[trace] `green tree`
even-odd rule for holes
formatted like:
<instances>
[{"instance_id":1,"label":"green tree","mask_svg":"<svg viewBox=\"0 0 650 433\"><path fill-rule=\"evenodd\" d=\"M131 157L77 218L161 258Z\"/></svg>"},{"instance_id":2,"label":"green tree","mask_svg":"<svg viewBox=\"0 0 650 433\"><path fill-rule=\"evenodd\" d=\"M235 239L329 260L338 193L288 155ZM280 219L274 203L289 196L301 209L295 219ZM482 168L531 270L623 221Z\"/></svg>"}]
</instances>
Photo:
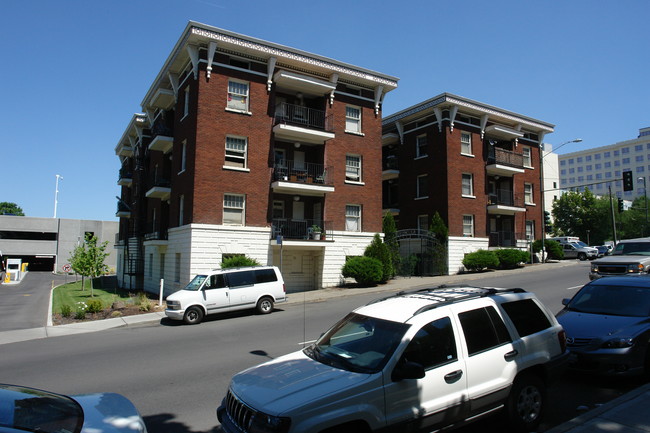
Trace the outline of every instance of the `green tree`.
<instances>
[{"instance_id":1,"label":"green tree","mask_svg":"<svg viewBox=\"0 0 650 433\"><path fill-rule=\"evenodd\" d=\"M394 270L389 249L387 245L382 240L379 234L375 234L371 243L366 248L364 252L364 256L376 259L382 264L382 272L380 282L384 283L394 275Z\"/></svg>"},{"instance_id":2,"label":"green tree","mask_svg":"<svg viewBox=\"0 0 650 433\"><path fill-rule=\"evenodd\" d=\"M394 218L390 212L386 212L383 218L382 225L384 236L384 241L389 251L393 269L393 277L401 265L401 257L399 249L399 243L397 239L397 230Z\"/></svg>"},{"instance_id":3,"label":"green tree","mask_svg":"<svg viewBox=\"0 0 650 433\"><path fill-rule=\"evenodd\" d=\"M248 257L244 255L237 255L229 257L222 260L221 268L224 269L238 267L254 266L258 266L261 264L257 260Z\"/></svg>"},{"instance_id":4,"label":"green tree","mask_svg":"<svg viewBox=\"0 0 650 433\"><path fill-rule=\"evenodd\" d=\"M79 245L71 252L70 263L73 270L78 274L82 276L82 290L85 290L84 285L85 276L91 278L91 297L93 297L93 280L107 271L109 267L105 264L105 260L109 253L105 252L109 242L106 241L98 245L98 241L96 236L87 235L83 243Z\"/></svg>"},{"instance_id":5,"label":"green tree","mask_svg":"<svg viewBox=\"0 0 650 433\"><path fill-rule=\"evenodd\" d=\"M429 228L429 232L434 235L438 243L434 248L432 252L432 257L433 269L436 274L445 275L448 273L448 229L444 221L438 212L436 211L432 217L431 223Z\"/></svg>"},{"instance_id":6,"label":"green tree","mask_svg":"<svg viewBox=\"0 0 650 433\"><path fill-rule=\"evenodd\" d=\"M0 215L6 215L25 216L25 215L21 207L20 208L17 204L10 202L0 202Z\"/></svg>"},{"instance_id":7,"label":"green tree","mask_svg":"<svg viewBox=\"0 0 650 433\"><path fill-rule=\"evenodd\" d=\"M609 197L597 197L587 188L584 192L567 192L554 202L553 209L555 235L577 236L586 243L589 238L589 243L596 245L601 244L612 237L611 212Z\"/></svg>"}]
</instances>

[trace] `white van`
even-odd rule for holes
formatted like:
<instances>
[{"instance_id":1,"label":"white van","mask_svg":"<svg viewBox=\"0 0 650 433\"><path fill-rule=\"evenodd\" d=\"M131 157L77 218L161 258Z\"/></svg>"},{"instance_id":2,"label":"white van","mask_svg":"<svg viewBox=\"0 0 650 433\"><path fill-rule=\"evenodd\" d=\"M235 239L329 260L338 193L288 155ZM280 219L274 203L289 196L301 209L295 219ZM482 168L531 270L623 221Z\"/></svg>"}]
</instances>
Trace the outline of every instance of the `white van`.
<instances>
[{"instance_id":1,"label":"white van","mask_svg":"<svg viewBox=\"0 0 650 433\"><path fill-rule=\"evenodd\" d=\"M188 324L197 324L201 322L205 315L223 312L247 309L256 309L259 314L269 314L273 309L275 303L287 301L284 281L278 268L274 266L255 266L217 270L207 274L196 275L192 281L183 289L172 294L166 298L167 309L165 311L166 316L175 320L182 320Z\"/></svg>"}]
</instances>

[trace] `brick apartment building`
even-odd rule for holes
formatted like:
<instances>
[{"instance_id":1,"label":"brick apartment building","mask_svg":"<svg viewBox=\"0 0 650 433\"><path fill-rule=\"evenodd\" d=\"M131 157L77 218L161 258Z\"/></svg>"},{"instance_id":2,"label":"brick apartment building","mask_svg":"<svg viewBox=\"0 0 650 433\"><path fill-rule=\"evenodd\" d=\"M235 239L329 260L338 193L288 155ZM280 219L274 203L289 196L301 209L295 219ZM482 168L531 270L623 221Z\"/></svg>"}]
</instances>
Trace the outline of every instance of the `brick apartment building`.
<instances>
[{"instance_id":1,"label":"brick apartment building","mask_svg":"<svg viewBox=\"0 0 650 433\"><path fill-rule=\"evenodd\" d=\"M381 107L385 94L397 87L397 78L328 58L190 21L141 103L142 112L134 115L114 150L122 162L118 183L122 188L118 204L119 225L117 271L120 286L157 291L162 278L166 294L183 287L195 274L219 267L222 259L231 255L245 255L281 267L288 290L321 288L338 284L346 256L361 255L375 233L381 232L382 143Z\"/></svg>"},{"instance_id":2,"label":"brick apartment building","mask_svg":"<svg viewBox=\"0 0 650 433\"><path fill-rule=\"evenodd\" d=\"M529 240L540 239L543 216L540 191L540 147L545 135L554 131L554 125L479 102L447 93L444 93L389 116L383 120L383 209L394 214L399 229L427 229L433 215L438 212L449 228L449 273L461 271L464 254L480 249L505 247L526 248Z\"/></svg>"}]
</instances>

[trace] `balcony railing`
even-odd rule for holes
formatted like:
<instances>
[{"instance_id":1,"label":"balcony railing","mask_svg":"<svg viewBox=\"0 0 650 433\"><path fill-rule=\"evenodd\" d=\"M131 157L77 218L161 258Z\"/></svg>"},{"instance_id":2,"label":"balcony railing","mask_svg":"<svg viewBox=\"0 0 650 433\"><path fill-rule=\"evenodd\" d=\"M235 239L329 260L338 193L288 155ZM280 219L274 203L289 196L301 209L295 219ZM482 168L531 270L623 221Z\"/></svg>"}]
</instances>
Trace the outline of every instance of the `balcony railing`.
<instances>
[{"instance_id":1,"label":"balcony railing","mask_svg":"<svg viewBox=\"0 0 650 433\"><path fill-rule=\"evenodd\" d=\"M496 147L490 147L488 155L488 164L501 164L519 168L523 168L524 164L523 154L507 150L502 148Z\"/></svg>"},{"instance_id":2,"label":"balcony railing","mask_svg":"<svg viewBox=\"0 0 650 433\"><path fill-rule=\"evenodd\" d=\"M166 229L162 229L158 231L153 231L149 232L144 235L144 239L145 241L158 240L167 240L168 238L168 232Z\"/></svg>"},{"instance_id":3,"label":"balcony railing","mask_svg":"<svg viewBox=\"0 0 650 433\"><path fill-rule=\"evenodd\" d=\"M302 162L298 163L290 160L284 160L274 165L274 181L283 181L327 185L331 185L331 168L320 164Z\"/></svg>"},{"instance_id":4,"label":"balcony railing","mask_svg":"<svg viewBox=\"0 0 650 433\"><path fill-rule=\"evenodd\" d=\"M516 247L518 239L525 239L525 235L521 233L516 233L512 231L498 231L494 232L489 232L489 247Z\"/></svg>"},{"instance_id":5,"label":"balcony railing","mask_svg":"<svg viewBox=\"0 0 650 433\"><path fill-rule=\"evenodd\" d=\"M503 189L496 190L496 194L488 194L488 205L497 205L524 208L524 198L522 194L514 194L511 190Z\"/></svg>"},{"instance_id":6,"label":"balcony railing","mask_svg":"<svg viewBox=\"0 0 650 433\"><path fill-rule=\"evenodd\" d=\"M286 103L281 103L276 106L275 119L276 124L280 123L332 132L332 115L327 116L324 111Z\"/></svg>"},{"instance_id":7,"label":"balcony railing","mask_svg":"<svg viewBox=\"0 0 650 433\"><path fill-rule=\"evenodd\" d=\"M333 240L332 233L331 222L308 219L300 219L282 218L282 219L272 219L272 239L276 240L279 235L288 240Z\"/></svg>"},{"instance_id":8,"label":"balcony railing","mask_svg":"<svg viewBox=\"0 0 650 433\"><path fill-rule=\"evenodd\" d=\"M397 156L393 155L389 155L383 158L383 170L398 170L398 160Z\"/></svg>"},{"instance_id":9,"label":"balcony railing","mask_svg":"<svg viewBox=\"0 0 650 433\"><path fill-rule=\"evenodd\" d=\"M169 179L158 176L158 177L154 178L150 180L150 187L154 187L169 188L171 187L171 183Z\"/></svg>"},{"instance_id":10,"label":"balcony railing","mask_svg":"<svg viewBox=\"0 0 650 433\"><path fill-rule=\"evenodd\" d=\"M132 179L133 177L132 171L129 167L129 169L125 168L121 168L119 171L119 175L118 180L123 179Z\"/></svg>"}]
</instances>

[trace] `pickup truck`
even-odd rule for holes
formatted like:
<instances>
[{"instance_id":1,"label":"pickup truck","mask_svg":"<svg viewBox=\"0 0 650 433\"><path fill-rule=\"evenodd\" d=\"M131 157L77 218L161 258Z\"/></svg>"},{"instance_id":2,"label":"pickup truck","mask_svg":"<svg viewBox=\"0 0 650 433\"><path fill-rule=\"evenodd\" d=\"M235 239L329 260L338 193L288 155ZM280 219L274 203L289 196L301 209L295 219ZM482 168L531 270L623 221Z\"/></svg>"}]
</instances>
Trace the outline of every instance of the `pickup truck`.
<instances>
[{"instance_id":1,"label":"pickup truck","mask_svg":"<svg viewBox=\"0 0 650 433\"><path fill-rule=\"evenodd\" d=\"M610 255L599 259L592 262L589 277L592 280L605 276L612 276L648 274L650 270L650 238L637 238L633 239L623 240L618 243Z\"/></svg>"}]
</instances>

